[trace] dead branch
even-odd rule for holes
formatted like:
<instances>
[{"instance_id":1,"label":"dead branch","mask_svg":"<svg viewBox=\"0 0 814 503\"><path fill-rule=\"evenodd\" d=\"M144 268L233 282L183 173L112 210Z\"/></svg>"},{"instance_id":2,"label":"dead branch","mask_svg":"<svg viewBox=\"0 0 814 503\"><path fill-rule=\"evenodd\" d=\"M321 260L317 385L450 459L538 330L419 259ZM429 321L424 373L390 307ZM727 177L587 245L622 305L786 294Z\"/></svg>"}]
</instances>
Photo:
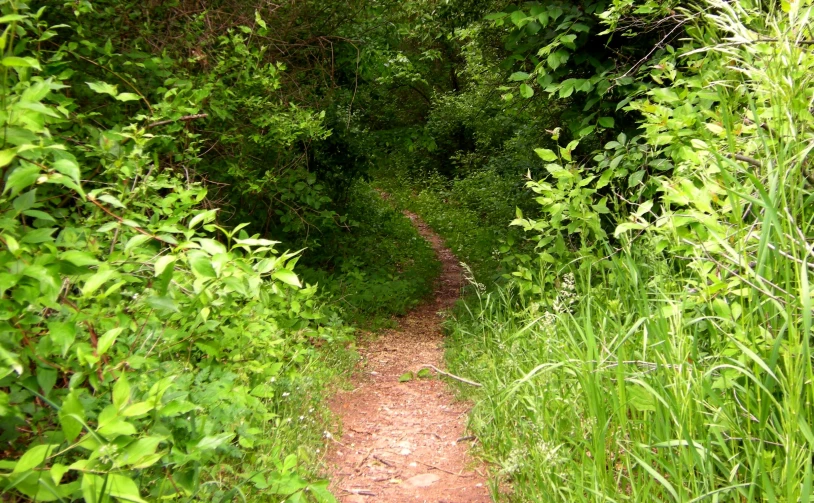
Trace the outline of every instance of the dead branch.
<instances>
[{"instance_id":1,"label":"dead branch","mask_svg":"<svg viewBox=\"0 0 814 503\"><path fill-rule=\"evenodd\" d=\"M468 384L472 386L478 387L482 387L483 385L479 383L448 373L439 369L433 365L426 364L421 366L421 368L430 368L439 374L443 375L463 383Z\"/></svg>"},{"instance_id":2,"label":"dead branch","mask_svg":"<svg viewBox=\"0 0 814 503\"><path fill-rule=\"evenodd\" d=\"M202 113L200 114L195 114L191 115L183 116L177 119L172 119L155 122L147 125L145 129L149 129L155 127L172 123L180 121L189 121L201 118L209 117L207 113Z\"/></svg>"}]
</instances>

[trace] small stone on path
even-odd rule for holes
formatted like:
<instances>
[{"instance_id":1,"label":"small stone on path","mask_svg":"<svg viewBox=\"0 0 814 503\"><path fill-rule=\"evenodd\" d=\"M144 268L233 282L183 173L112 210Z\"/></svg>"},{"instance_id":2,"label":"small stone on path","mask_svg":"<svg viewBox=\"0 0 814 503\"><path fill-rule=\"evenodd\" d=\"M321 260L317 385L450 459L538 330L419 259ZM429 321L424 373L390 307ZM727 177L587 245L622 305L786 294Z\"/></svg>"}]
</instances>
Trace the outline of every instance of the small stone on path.
<instances>
[{"instance_id":1,"label":"small stone on path","mask_svg":"<svg viewBox=\"0 0 814 503\"><path fill-rule=\"evenodd\" d=\"M424 474L416 475L406 480L405 483L415 487L428 487L441 479L438 475L426 473Z\"/></svg>"}]
</instances>

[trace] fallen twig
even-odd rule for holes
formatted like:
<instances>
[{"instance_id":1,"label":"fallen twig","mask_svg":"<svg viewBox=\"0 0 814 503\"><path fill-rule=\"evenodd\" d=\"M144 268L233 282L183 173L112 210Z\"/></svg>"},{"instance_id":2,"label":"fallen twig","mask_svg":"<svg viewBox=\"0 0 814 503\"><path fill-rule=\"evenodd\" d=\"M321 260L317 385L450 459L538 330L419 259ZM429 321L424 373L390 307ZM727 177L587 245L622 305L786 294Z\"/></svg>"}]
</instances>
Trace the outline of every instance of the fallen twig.
<instances>
[{"instance_id":1,"label":"fallen twig","mask_svg":"<svg viewBox=\"0 0 814 503\"><path fill-rule=\"evenodd\" d=\"M466 478L472 477L472 474L466 474L456 473L422 461L416 459L417 462L426 466L446 473L452 475L459 477Z\"/></svg>"},{"instance_id":2,"label":"fallen twig","mask_svg":"<svg viewBox=\"0 0 814 503\"><path fill-rule=\"evenodd\" d=\"M352 494L370 496L376 496L376 494L366 489L345 489L343 488L342 490L348 493Z\"/></svg>"},{"instance_id":3,"label":"fallen twig","mask_svg":"<svg viewBox=\"0 0 814 503\"><path fill-rule=\"evenodd\" d=\"M207 113L202 113L200 114L195 114L191 115L183 116L177 119L172 119L160 121L155 122L147 125L144 129L147 129L180 121L189 121L201 118L209 117Z\"/></svg>"},{"instance_id":4,"label":"fallen twig","mask_svg":"<svg viewBox=\"0 0 814 503\"><path fill-rule=\"evenodd\" d=\"M747 156L740 154L730 154L727 156L732 159L744 162L758 168L762 167L762 164L757 160Z\"/></svg>"},{"instance_id":5,"label":"fallen twig","mask_svg":"<svg viewBox=\"0 0 814 503\"><path fill-rule=\"evenodd\" d=\"M357 464L355 468L358 471L371 454L373 452L373 448L370 448L367 453Z\"/></svg>"},{"instance_id":6,"label":"fallen twig","mask_svg":"<svg viewBox=\"0 0 814 503\"><path fill-rule=\"evenodd\" d=\"M389 467L394 467L394 465L390 462L389 462L382 458L378 455L373 455L372 457L376 460Z\"/></svg>"},{"instance_id":7,"label":"fallen twig","mask_svg":"<svg viewBox=\"0 0 814 503\"><path fill-rule=\"evenodd\" d=\"M479 383L448 373L439 369L433 365L426 364L421 366L421 368L430 368L436 372L440 374L472 386L478 387L482 387L483 385Z\"/></svg>"}]
</instances>

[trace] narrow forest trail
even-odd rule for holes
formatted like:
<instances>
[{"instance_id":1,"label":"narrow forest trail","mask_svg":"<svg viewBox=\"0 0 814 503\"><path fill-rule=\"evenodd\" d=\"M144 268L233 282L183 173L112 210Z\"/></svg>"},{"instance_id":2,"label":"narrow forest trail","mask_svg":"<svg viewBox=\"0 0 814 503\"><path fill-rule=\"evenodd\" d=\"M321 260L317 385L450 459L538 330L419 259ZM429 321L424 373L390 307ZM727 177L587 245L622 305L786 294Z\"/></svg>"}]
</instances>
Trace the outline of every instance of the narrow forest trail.
<instances>
[{"instance_id":1,"label":"narrow forest trail","mask_svg":"<svg viewBox=\"0 0 814 503\"><path fill-rule=\"evenodd\" d=\"M455 399L445 383L438 379L415 379L400 384L399 377L409 370L416 372L423 365L443 366L443 355L440 313L450 308L458 298L462 282L462 271L457 259L438 236L416 215L405 212L423 237L431 244L443 266L433 297L402 318L397 329L381 331L369 345L360 349L361 357L353 382L354 390L338 393L331 401L331 410L341 418L344 435L333 443L328 456L334 493L342 503L491 503L483 469L473 469L474 462L467 456L468 442L463 439L468 407Z\"/></svg>"}]
</instances>

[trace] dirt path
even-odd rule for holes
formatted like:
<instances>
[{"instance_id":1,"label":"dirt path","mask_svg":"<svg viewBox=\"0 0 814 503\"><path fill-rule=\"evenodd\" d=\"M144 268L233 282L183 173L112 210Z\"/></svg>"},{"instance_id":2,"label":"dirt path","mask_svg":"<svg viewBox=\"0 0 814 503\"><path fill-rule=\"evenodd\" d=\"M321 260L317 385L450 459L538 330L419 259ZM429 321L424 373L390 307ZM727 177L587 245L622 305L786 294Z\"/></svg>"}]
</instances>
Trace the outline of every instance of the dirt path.
<instances>
[{"instance_id":1,"label":"dirt path","mask_svg":"<svg viewBox=\"0 0 814 503\"><path fill-rule=\"evenodd\" d=\"M444 245L442 240L415 215L405 212L424 238L431 244L443 266L433 299L424 303L401 320L398 329L384 331L367 347L360 349L361 359L352 391L339 393L331 402L332 411L341 417L344 435L333 443L328 457L333 482L332 489L342 503L491 503L483 472L465 454L470 442L463 440L467 406L456 401L445 383L437 379L416 379L400 384L399 377L409 370L416 371L425 363L441 368L443 352L439 313L451 307L458 297L462 279L461 269L456 258Z\"/></svg>"}]
</instances>

